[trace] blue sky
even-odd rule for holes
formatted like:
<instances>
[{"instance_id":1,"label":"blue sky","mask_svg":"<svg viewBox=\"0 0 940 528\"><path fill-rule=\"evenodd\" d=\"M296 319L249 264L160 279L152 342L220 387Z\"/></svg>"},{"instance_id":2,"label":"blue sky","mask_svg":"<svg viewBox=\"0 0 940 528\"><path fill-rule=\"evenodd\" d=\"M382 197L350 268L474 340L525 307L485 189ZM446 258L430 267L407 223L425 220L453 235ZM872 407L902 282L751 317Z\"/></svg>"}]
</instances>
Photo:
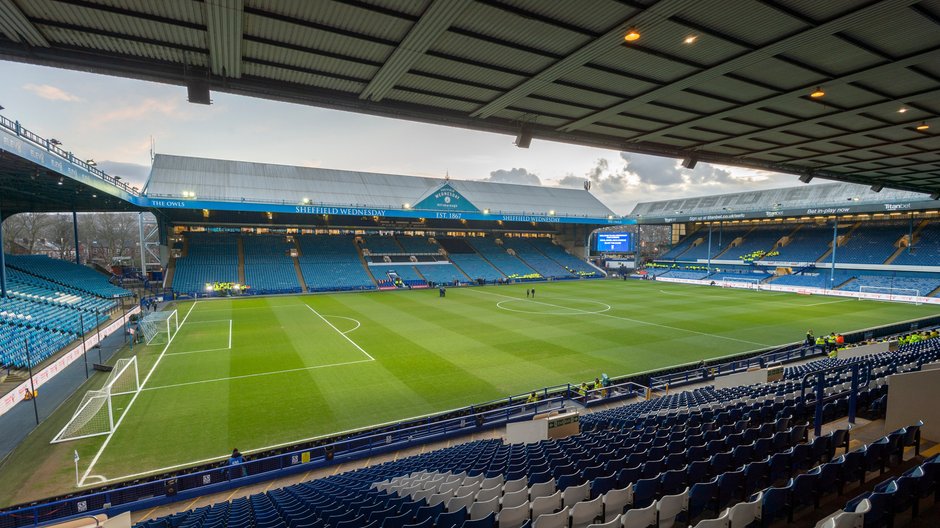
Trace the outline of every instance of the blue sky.
<instances>
[{"instance_id":1,"label":"blue sky","mask_svg":"<svg viewBox=\"0 0 940 528\"><path fill-rule=\"evenodd\" d=\"M183 87L0 61L0 104L6 108L2 114L43 136L59 139L68 150L85 159L95 159L103 170L141 183L149 170L151 137L159 153L435 177L447 175L453 178L581 187L586 178L594 181L592 192L618 213L625 214L639 201L798 185L795 176L700 164L692 171L680 168L677 160L534 140L528 150L515 147L511 136L370 116L212 92L212 106L189 104Z\"/></svg>"}]
</instances>

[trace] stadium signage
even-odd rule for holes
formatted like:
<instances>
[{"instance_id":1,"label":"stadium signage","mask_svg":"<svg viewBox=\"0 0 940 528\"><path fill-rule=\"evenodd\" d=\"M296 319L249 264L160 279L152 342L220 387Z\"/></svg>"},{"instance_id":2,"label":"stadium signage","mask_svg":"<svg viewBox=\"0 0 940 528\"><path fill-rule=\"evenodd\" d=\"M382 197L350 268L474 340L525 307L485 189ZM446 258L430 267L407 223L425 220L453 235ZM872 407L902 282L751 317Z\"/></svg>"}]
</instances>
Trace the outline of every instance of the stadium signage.
<instances>
[{"instance_id":1,"label":"stadium signage","mask_svg":"<svg viewBox=\"0 0 940 528\"><path fill-rule=\"evenodd\" d=\"M324 207L320 206L296 206L293 212L304 214L317 214L334 215L357 216L387 216L387 210L361 208Z\"/></svg>"},{"instance_id":2,"label":"stadium signage","mask_svg":"<svg viewBox=\"0 0 940 528\"><path fill-rule=\"evenodd\" d=\"M170 208L185 208L187 204L183 201L169 200L151 200L151 204L153 207Z\"/></svg>"},{"instance_id":3,"label":"stadium signage","mask_svg":"<svg viewBox=\"0 0 940 528\"><path fill-rule=\"evenodd\" d=\"M888 204L884 204L885 210L889 211L908 210L912 209L912 204L908 203Z\"/></svg>"},{"instance_id":4,"label":"stadium signage","mask_svg":"<svg viewBox=\"0 0 940 528\"><path fill-rule=\"evenodd\" d=\"M528 222L551 223L561 223L560 218L552 216L540 216L518 215L503 215L500 219L504 221L517 222Z\"/></svg>"},{"instance_id":5,"label":"stadium signage","mask_svg":"<svg viewBox=\"0 0 940 528\"><path fill-rule=\"evenodd\" d=\"M476 212L480 210L475 206L448 183L445 182L430 193L421 199L415 204L414 208L418 210L433 211ZM438 217L441 218L451 218L449 217Z\"/></svg>"},{"instance_id":6,"label":"stadium signage","mask_svg":"<svg viewBox=\"0 0 940 528\"><path fill-rule=\"evenodd\" d=\"M813 215L825 215L847 213L851 212L853 208L847 207L842 207L840 208L830 208L808 209L806 210L806 214Z\"/></svg>"}]
</instances>

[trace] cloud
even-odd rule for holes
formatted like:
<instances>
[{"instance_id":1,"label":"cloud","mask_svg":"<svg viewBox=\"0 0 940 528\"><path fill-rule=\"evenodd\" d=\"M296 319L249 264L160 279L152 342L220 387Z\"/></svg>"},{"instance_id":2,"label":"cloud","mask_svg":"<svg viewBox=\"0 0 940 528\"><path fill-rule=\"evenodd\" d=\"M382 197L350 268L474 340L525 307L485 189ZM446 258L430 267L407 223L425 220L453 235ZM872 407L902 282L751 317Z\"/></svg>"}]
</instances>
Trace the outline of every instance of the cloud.
<instances>
[{"instance_id":1,"label":"cloud","mask_svg":"<svg viewBox=\"0 0 940 528\"><path fill-rule=\"evenodd\" d=\"M144 165L132 163L105 160L97 163L97 167L104 172L112 176L119 176L126 182L131 185L142 186L148 179L150 172L150 167Z\"/></svg>"},{"instance_id":2,"label":"cloud","mask_svg":"<svg viewBox=\"0 0 940 528\"><path fill-rule=\"evenodd\" d=\"M581 176L569 172L556 182L560 187L583 188L585 180L592 182L591 192L603 202L617 210L629 210L638 202L736 192L785 186L792 181L782 181L779 174L759 171L725 168L702 162L698 163L694 169L685 169L677 159L621 152L617 158L600 158Z\"/></svg>"},{"instance_id":3,"label":"cloud","mask_svg":"<svg viewBox=\"0 0 940 528\"><path fill-rule=\"evenodd\" d=\"M138 103L118 107L108 111L96 114L90 118L91 124L99 126L115 122L137 121L155 116L168 117L178 119L187 119L190 115L180 108L180 101L175 98L158 99L154 98L146 98Z\"/></svg>"},{"instance_id":4,"label":"cloud","mask_svg":"<svg viewBox=\"0 0 940 528\"><path fill-rule=\"evenodd\" d=\"M490 176L482 181L497 183L507 183L533 185L541 185L541 180L536 174L528 172L525 168L513 168L508 170L501 169L490 172Z\"/></svg>"},{"instance_id":5,"label":"cloud","mask_svg":"<svg viewBox=\"0 0 940 528\"><path fill-rule=\"evenodd\" d=\"M81 98L62 89L48 84L27 84L23 86L24 90L31 92L40 97L47 100L73 102L81 101Z\"/></svg>"}]
</instances>

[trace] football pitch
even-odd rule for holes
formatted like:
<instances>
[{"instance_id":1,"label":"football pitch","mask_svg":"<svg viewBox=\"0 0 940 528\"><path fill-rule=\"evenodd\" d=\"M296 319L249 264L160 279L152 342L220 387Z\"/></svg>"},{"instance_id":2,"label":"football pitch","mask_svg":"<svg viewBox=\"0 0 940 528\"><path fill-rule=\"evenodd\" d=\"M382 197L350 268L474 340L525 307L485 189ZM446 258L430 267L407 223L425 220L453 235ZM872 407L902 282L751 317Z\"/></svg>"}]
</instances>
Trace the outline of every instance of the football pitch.
<instances>
[{"instance_id":1,"label":"football pitch","mask_svg":"<svg viewBox=\"0 0 940 528\"><path fill-rule=\"evenodd\" d=\"M115 402L116 429L109 435L51 445L49 441L73 413L84 391L104 382L95 377L26 440L0 468L0 496L11 504L76 489L72 452L79 452L79 481L87 487L222 459L235 447L249 453L319 437L448 410L549 386L591 380L603 373L614 377L721 357L801 340L809 327L820 333L849 331L937 314L937 307L774 292L713 288L646 281L578 281L535 284L536 298L526 298L527 285L449 289L444 299L434 290L425 290L209 300L176 304L180 327L171 342L133 348L138 361L142 390Z\"/></svg>"}]
</instances>

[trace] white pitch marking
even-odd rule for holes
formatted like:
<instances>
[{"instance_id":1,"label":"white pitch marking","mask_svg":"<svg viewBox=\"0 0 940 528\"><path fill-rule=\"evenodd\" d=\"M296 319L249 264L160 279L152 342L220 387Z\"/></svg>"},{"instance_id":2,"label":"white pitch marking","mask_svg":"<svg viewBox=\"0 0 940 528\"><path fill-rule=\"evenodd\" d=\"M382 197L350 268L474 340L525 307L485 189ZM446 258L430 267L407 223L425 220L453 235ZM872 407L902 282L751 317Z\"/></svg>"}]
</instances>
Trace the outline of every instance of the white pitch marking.
<instances>
[{"instance_id":1,"label":"white pitch marking","mask_svg":"<svg viewBox=\"0 0 940 528\"><path fill-rule=\"evenodd\" d=\"M803 305L801 306L816 306L836 303L847 302L855 300L856 299L838 299L838 300L822 302L815 303Z\"/></svg>"},{"instance_id":2,"label":"white pitch marking","mask_svg":"<svg viewBox=\"0 0 940 528\"><path fill-rule=\"evenodd\" d=\"M375 359L360 346L347 336L346 334L339 330L323 316L312 307L310 305L306 305L308 309L309 309L350 343L354 346L371 360L374 361Z\"/></svg>"},{"instance_id":3,"label":"white pitch marking","mask_svg":"<svg viewBox=\"0 0 940 528\"><path fill-rule=\"evenodd\" d=\"M767 344L714 334L686 329L662 324L639 320L610 314L601 312L593 312L537 301L530 299L530 302L561 309L579 311L586 315L593 315L622 320L630 322L674 330L721 339L757 345L764 347L773 346ZM470 291L512 299L523 300L515 297L480 290L479 288L470 288Z\"/></svg>"},{"instance_id":4,"label":"white pitch marking","mask_svg":"<svg viewBox=\"0 0 940 528\"><path fill-rule=\"evenodd\" d=\"M86 470L79 482L79 486L84 485L85 479L88 478L93 468L108 445L114 434L123 421L124 418L128 415L131 408L149 380L169 348L199 301L194 301L186 315L174 334L169 338L168 342L159 356L141 383L140 388L133 396L128 404L124 413L119 417L112 430L107 436Z\"/></svg>"},{"instance_id":5,"label":"white pitch marking","mask_svg":"<svg viewBox=\"0 0 940 528\"><path fill-rule=\"evenodd\" d=\"M230 347L226 348L225 347L221 348L205 349L190 351L186 351L170 353L165 354L168 356L183 355L212 352L230 350Z\"/></svg>"},{"instance_id":6,"label":"white pitch marking","mask_svg":"<svg viewBox=\"0 0 940 528\"><path fill-rule=\"evenodd\" d=\"M325 315L325 317L330 318L337 318L346 320L351 321L356 323L356 326L351 329L341 332L344 334L350 333L356 330L361 326L361 322L356 319L348 317L342 316L329 315Z\"/></svg>"},{"instance_id":7,"label":"white pitch marking","mask_svg":"<svg viewBox=\"0 0 940 528\"><path fill-rule=\"evenodd\" d=\"M281 370L243 375L219 378L159 386L142 389L147 391L164 389L208 383L248 378L272 375L304 371L355 364L371 362L375 359L364 359L354 361L315 366Z\"/></svg>"},{"instance_id":8,"label":"white pitch marking","mask_svg":"<svg viewBox=\"0 0 940 528\"><path fill-rule=\"evenodd\" d=\"M228 345L228 349L232 349L232 333L233 323L232 319L229 319L229 328Z\"/></svg>"}]
</instances>

